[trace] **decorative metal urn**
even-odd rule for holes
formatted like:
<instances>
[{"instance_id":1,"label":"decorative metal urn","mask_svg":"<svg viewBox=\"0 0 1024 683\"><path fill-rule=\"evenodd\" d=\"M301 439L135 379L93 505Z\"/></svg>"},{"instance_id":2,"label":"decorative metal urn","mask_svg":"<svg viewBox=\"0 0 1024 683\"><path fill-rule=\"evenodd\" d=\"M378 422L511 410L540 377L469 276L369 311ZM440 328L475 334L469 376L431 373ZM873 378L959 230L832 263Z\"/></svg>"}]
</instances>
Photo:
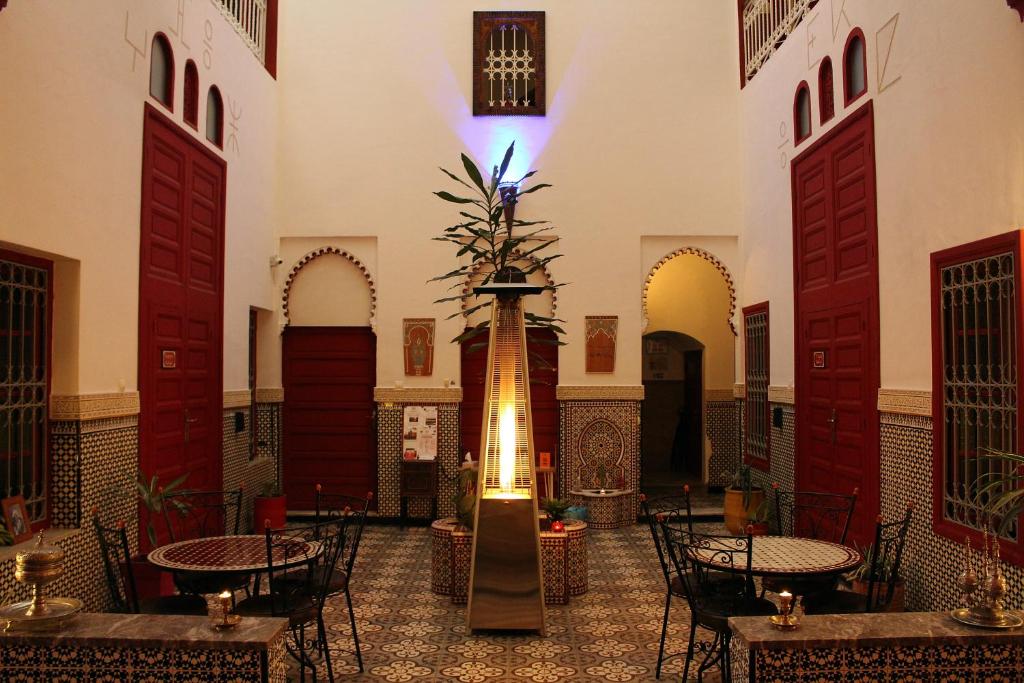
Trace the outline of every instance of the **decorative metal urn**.
<instances>
[{"instance_id":1,"label":"decorative metal urn","mask_svg":"<svg viewBox=\"0 0 1024 683\"><path fill-rule=\"evenodd\" d=\"M1007 590L1007 582L1001 570L999 541L994 532L991 537L991 547L989 541L989 530L983 532L983 545L980 558L980 570L975 568L973 555L969 538L965 540L965 558L964 569L958 577L957 585L962 597L963 607L952 610L951 615L955 620L971 625L993 628L1014 628L1024 625L1024 619L1018 614L1004 609L1004 600Z\"/></svg>"},{"instance_id":2,"label":"decorative metal urn","mask_svg":"<svg viewBox=\"0 0 1024 683\"><path fill-rule=\"evenodd\" d=\"M523 303L522 295L538 293L544 289L521 281L488 284L473 290L478 294L495 294L490 325L478 492L473 542L467 615L469 629L534 630L544 633L545 626L544 588L542 580L538 510Z\"/></svg>"},{"instance_id":3,"label":"decorative metal urn","mask_svg":"<svg viewBox=\"0 0 1024 683\"><path fill-rule=\"evenodd\" d=\"M15 580L32 587L32 599L0 607L0 622L5 623L5 630L15 627L22 628L44 628L60 624L63 620L80 611L84 606L82 602L74 598L46 598L42 588L58 579L64 572L65 558L64 551L56 546L46 544L41 531L34 545L17 553L15 563Z\"/></svg>"}]
</instances>

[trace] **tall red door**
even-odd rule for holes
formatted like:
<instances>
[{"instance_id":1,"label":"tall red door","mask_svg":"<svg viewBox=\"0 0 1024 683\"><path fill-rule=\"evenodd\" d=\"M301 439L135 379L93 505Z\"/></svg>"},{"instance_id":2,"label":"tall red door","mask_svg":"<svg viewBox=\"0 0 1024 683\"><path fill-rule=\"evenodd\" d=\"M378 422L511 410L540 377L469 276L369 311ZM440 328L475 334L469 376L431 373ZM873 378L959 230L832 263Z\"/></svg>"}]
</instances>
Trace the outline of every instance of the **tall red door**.
<instances>
[{"instance_id":1,"label":"tall red door","mask_svg":"<svg viewBox=\"0 0 1024 683\"><path fill-rule=\"evenodd\" d=\"M224 214L226 179L226 164L147 103L145 111L142 182L139 306L140 469L145 476L157 475L163 484L187 472L186 487L194 489L220 489L222 484L222 351Z\"/></svg>"},{"instance_id":2,"label":"tall red door","mask_svg":"<svg viewBox=\"0 0 1024 683\"><path fill-rule=\"evenodd\" d=\"M532 327L528 332L528 354L543 359L543 364L530 361L530 397L535 449L537 453L551 452L553 464L557 462L559 434L559 409L556 393L558 378L558 346L552 343L556 338L552 331ZM487 358L487 348L471 349L473 345L481 342L479 338L461 344L461 380L463 388L463 401L461 407L461 435L463 454L469 450L475 459L479 459ZM555 495L544 491L543 495Z\"/></svg>"},{"instance_id":3,"label":"tall red door","mask_svg":"<svg viewBox=\"0 0 1024 683\"><path fill-rule=\"evenodd\" d=\"M313 510L315 485L322 484L326 492L363 497L369 491L376 493L377 464L373 390L376 377L376 338L370 327L289 327L284 334L283 357L283 382L285 397L283 421L283 480L290 510Z\"/></svg>"},{"instance_id":4,"label":"tall red door","mask_svg":"<svg viewBox=\"0 0 1024 683\"><path fill-rule=\"evenodd\" d=\"M859 492L850 538L862 543L870 541L879 507L879 470L877 393L880 382L876 203L873 146L873 113L870 101L794 161L792 167L794 226L794 270L796 337L796 472L798 489L850 494L856 487Z\"/></svg>"}]
</instances>

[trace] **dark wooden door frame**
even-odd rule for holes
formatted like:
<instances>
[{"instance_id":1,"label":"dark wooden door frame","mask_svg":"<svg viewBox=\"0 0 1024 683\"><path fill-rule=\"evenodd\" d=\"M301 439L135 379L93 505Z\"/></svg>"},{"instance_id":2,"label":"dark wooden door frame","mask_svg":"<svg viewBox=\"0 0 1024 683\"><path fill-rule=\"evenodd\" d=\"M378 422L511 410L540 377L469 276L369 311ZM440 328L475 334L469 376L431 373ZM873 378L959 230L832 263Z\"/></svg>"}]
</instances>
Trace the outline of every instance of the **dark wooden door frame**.
<instances>
[{"instance_id":1,"label":"dark wooden door frame","mask_svg":"<svg viewBox=\"0 0 1024 683\"><path fill-rule=\"evenodd\" d=\"M874 230L870 240L870 290L868 294L873 304L868 327L870 348L867 357L871 364L870 368L876 389L870 405L877 406L877 389L880 385L880 344L877 200L877 177L874 161L874 134L873 101L869 100L791 161L791 198L793 253L794 333L794 382L796 386L796 432L794 442L794 472L796 489L801 489L800 444L801 429L807 429L806 415L809 407L800 397L800 364L808 362L801 336L802 310L800 292L800 265L798 246L800 221L797 200L797 169L809 158L866 119L867 133L867 144L871 154L870 175L875 192L870 210L874 212ZM866 417L865 443L870 450L865 454L865 472L869 478L869 490L861 491L857 504L857 511L862 512L867 506L872 517L878 514L880 506L880 432L877 408L873 408Z\"/></svg>"}]
</instances>

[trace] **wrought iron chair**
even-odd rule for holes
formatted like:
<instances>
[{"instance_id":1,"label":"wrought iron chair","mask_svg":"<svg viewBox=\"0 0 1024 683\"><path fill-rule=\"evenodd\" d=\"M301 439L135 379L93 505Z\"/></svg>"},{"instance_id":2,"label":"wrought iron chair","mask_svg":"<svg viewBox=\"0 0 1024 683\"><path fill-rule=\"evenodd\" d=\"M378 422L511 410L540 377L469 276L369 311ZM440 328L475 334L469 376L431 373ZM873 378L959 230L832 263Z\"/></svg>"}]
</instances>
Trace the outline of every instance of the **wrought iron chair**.
<instances>
[{"instance_id":1,"label":"wrought iron chair","mask_svg":"<svg viewBox=\"0 0 1024 683\"><path fill-rule=\"evenodd\" d=\"M92 520L97 536L109 592L116 611L123 613L151 614L204 615L208 612L206 602L202 597L191 595L177 595L140 599L132 565L130 548L124 521L118 521L115 527L106 527L101 524L98 512L93 510Z\"/></svg>"},{"instance_id":2,"label":"wrought iron chair","mask_svg":"<svg viewBox=\"0 0 1024 683\"><path fill-rule=\"evenodd\" d=\"M682 579L671 565L663 540L663 535L659 528L659 522L681 527L685 521L685 531L693 532L689 486L684 486L683 496L666 496L650 499L644 494L640 495L641 506L648 523L665 582L666 590L665 606L656 669L656 678L660 678L663 661L675 655L665 656L664 651L672 597L685 598L685 594ZM742 579L718 572L713 572L710 578L716 592L728 592L739 593L743 588Z\"/></svg>"},{"instance_id":3,"label":"wrought iron chair","mask_svg":"<svg viewBox=\"0 0 1024 683\"><path fill-rule=\"evenodd\" d=\"M782 491L777 483L773 483L774 515L772 533L783 536L808 538L841 544L845 544L858 494L858 488L850 495L804 491ZM782 584L778 578L766 577L762 584L763 590L778 592L788 590L795 594L805 596L834 590L836 579L791 579Z\"/></svg>"},{"instance_id":4,"label":"wrought iron chair","mask_svg":"<svg viewBox=\"0 0 1024 683\"><path fill-rule=\"evenodd\" d=\"M724 683L731 682L730 655L729 651L731 634L727 619L731 616L748 616L769 615L777 613L776 605L755 595L751 566L754 537L749 533L745 536L725 536L695 533L663 523L659 526L677 576L681 577L680 586L690 609L690 634L682 679L686 681L696 648L705 654L698 668L698 680L703 680L703 673L711 666L718 663ZM736 594L719 592L711 588L711 572L697 560L698 556L729 568L742 577L745 589ZM714 633L714 640L709 644L695 645L696 634L699 627Z\"/></svg>"},{"instance_id":5,"label":"wrought iron chair","mask_svg":"<svg viewBox=\"0 0 1024 683\"><path fill-rule=\"evenodd\" d=\"M349 615L355 652L360 673L364 670L350 590L351 579L361 538L365 525L369 507L373 499L373 492L368 492L364 498L339 494L328 494L323 492L321 484L317 484L315 499L316 522L335 519L347 519L346 534L346 543L337 567L329 579L328 597L344 594Z\"/></svg>"},{"instance_id":6,"label":"wrought iron chair","mask_svg":"<svg viewBox=\"0 0 1024 683\"><path fill-rule=\"evenodd\" d=\"M162 511L170 542L224 535L238 535L241 523L243 492L242 487L234 490L214 491L182 491L166 496L163 501ZM174 577L175 583L182 592L200 595L220 592L224 590L236 591L243 590L248 594L251 575L246 573L234 574L193 572L183 573L175 572Z\"/></svg>"},{"instance_id":7,"label":"wrought iron chair","mask_svg":"<svg viewBox=\"0 0 1024 683\"><path fill-rule=\"evenodd\" d=\"M350 520L342 518L302 526L276 530L269 527L265 528L267 557L268 592L245 599L238 603L235 612L242 615L284 617L288 619L291 638L285 642L287 651L300 665L300 680L305 681L306 668L311 670L313 681L317 680L317 661L313 658L318 655L326 666L328 680L334 682L333 669L323 616L323 607L328 596L329 581L346 545L346 529ZM305 567L297 571L294 566Z\"/></svg>"},{"instance_id":8,"label":"wrought iron chair","mask_svg":"<svg viewBox=\"0 0 1024 683\"><path fill-rule=\"evenodd\" d=\"M874 541L864 561L868 566L868 586L866 595L843 590L835 590L825 594L811 595L804 598L803 603L807 614L843 614L885 611L892 602L899 576L907 534L914 505L910 504L902 518L885 524L881 515L877 517Z\"/></svg>"}]
</instances>

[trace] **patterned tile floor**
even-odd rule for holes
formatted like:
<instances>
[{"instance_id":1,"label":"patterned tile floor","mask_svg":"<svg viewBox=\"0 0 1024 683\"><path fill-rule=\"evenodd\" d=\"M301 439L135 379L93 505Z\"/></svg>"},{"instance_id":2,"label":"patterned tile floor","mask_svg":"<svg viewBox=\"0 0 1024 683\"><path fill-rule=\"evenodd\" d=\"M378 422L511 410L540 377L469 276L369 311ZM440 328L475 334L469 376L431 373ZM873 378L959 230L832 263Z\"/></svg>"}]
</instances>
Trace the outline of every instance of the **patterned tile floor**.
<instances>
[{"instance_id":1,"label":"patterned tile floor","mask_svg":"<svg viewBox=\"0 0 1024 683\"><path fill-rule=\"evenodd\" d=\"M566 605L548 607L548 638L535 635L478 635L466 633L464 606L451 605L448 597L433 595L430 586L431 540L427 528L366 527L353 577L353 596L366 673L358 675L344 600L335 599L325 607L336 680L383 681L456 681L467 683L510 681L548 683L584 681L602 682L653 681L664 598L664 585L647 525L589 533L589 592ZM667 646L667 652L684 652L688 633L688 614L682 601L674 601ZM662 681L679 680L683 658L678 656L663 667Z\"/></svg>"}]
</instances>

